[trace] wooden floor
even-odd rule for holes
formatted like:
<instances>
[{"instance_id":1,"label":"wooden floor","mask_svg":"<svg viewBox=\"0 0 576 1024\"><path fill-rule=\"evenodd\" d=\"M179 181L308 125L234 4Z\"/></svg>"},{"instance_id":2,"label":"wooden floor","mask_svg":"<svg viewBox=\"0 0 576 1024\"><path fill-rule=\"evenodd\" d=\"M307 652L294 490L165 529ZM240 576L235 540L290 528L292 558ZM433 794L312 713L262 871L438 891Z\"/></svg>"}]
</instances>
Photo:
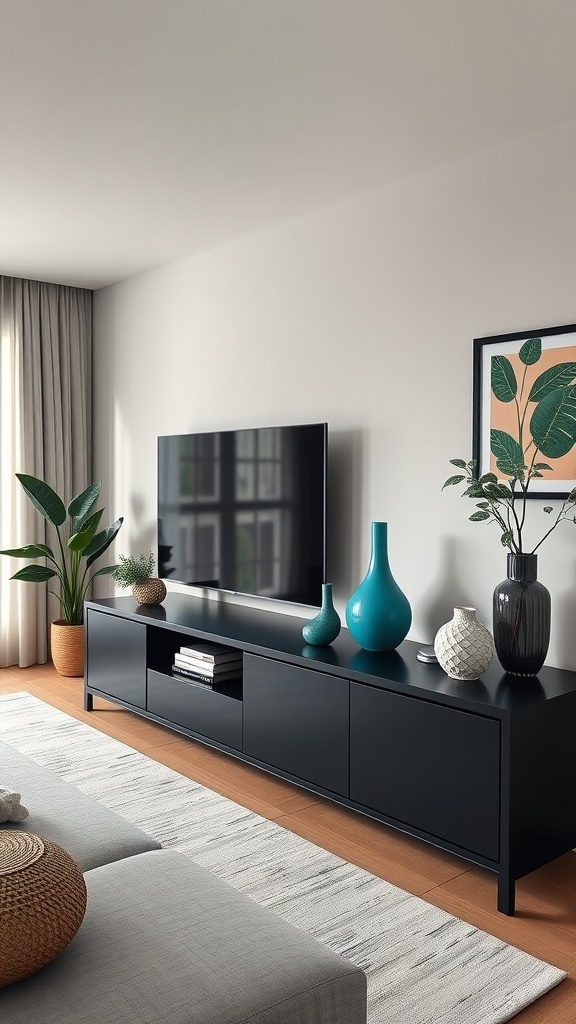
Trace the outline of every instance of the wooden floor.
<instances>
[{"instance_id":1,"label":"wooden floor","mask_svg":"<svg viewBox=\"0 0 576 1024\"><path fill-rule=\"evenodd\" d=\"M83 711L83 680L59 677L51 665L23 669L0 669L0 693L27 691L182 774L243 805L312 842L541 959L569 972L571 977L513 1019L520 1024L576 1024L576 854L570 853L519 882L517 886L517 912L511 919L496 912L496 878L486 871L468 866L461 860L394 832L388 828L309 793L97 698L93 713Z\"/></svg>"}]
</instances>

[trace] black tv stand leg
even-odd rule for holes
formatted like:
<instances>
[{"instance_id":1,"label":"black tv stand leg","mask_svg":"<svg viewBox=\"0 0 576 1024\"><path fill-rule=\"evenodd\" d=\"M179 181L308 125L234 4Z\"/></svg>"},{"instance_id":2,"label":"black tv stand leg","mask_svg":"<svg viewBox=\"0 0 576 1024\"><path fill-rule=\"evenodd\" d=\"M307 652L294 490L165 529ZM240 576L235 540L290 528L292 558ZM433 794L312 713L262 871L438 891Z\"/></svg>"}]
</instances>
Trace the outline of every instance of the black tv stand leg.
<instances>
[{"instance_id":1,"label":"black tv stand leg","mask_svg":"<svg viewBox=\"0 0 576 1024\"><path fill-rule=\"evenodd\" d=\"M84 710L88 712L93 711L93 694L89 693L85 691L84 700Z\"/></svg>"},{"instance_id":2,"label":"black tv stand leg","mask_svg":"<svg viewBox=\"0 0 576 1024\"><path fill-rule=\"evenodd\" d=\"M515 909L515 880L505 873L498 876L498 892L497 907L498 911L509 916L513 916Z\"/></svg>"}]
</instances>

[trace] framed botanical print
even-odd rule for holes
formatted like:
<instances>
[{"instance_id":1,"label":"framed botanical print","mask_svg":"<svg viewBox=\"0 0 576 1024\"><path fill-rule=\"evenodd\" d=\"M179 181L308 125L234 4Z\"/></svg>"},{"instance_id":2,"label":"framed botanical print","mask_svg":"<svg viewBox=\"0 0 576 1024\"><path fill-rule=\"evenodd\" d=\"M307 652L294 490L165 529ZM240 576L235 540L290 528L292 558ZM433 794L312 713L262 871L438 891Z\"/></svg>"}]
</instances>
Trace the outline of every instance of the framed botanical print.
<instances>
[{"instance_id":1,"label":"framed botanical print","mask_svg":"<svg viewBox=\"0 0 576 1024\"><path fill-rule=\"evenodd\" d=\"M501 479L530 478L530 486L527 497L564 499L576 485L576 325L563 326L475 339L473 358L473 457L477 462L478 476L491 472Z\"/></svg>"}]
</instances>

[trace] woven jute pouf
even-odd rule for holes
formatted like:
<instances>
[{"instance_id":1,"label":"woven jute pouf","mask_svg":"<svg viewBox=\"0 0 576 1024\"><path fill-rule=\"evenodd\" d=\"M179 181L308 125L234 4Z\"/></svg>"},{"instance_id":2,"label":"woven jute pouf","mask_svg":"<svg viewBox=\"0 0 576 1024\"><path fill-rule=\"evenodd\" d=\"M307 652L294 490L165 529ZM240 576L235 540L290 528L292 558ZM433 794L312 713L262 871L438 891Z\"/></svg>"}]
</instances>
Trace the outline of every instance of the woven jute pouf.
<instances>
[{"instance_id":1,"label":"woven jute pouf","mask_svg":"<svg viewBox=\"0 0 576 1024\"><path fill-rule=\"evenodd\" d=\"M28 832L4 830L0 835L0 988L27 977L54 959L66 946L76 933L83 919L86 907L86 888L82 872L70 855L59 845L45 838Z\"/></svg>"}]
</instances>

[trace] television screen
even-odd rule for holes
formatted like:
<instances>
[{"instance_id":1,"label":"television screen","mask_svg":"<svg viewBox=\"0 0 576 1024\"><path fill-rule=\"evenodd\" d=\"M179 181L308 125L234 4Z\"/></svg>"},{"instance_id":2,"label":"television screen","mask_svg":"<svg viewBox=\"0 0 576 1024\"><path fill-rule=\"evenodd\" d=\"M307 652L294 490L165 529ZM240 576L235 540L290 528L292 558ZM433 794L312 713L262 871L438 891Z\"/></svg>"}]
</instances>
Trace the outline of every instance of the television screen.
<instances>
[{"instance_id":1,"label":"television screen","mask_svg":"<svg viewBox=\"0 0 576 1024\"><path fill-rule=\"evenodd\" d=\"M312 605L321 605L321 584L325 580L326 542L325 513L326 497L327 423L316 423L158 437L158 575L185 584Z\"/></svg>"}]
</instances>

